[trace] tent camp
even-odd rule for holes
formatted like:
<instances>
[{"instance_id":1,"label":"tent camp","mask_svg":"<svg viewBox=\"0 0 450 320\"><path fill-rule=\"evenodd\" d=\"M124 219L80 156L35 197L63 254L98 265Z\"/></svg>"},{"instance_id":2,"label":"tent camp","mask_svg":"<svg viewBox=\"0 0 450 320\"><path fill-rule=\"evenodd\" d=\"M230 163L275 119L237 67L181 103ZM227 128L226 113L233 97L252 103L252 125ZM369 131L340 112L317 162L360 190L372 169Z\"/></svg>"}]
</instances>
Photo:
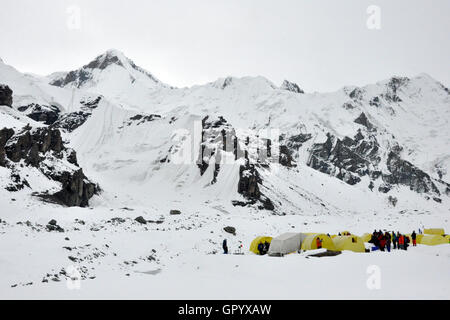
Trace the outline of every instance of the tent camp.
<instances>
[{"instance_id":1,"label":"tent camp","mask_svg":"<svg viewBox=\"0 0 450 320\"><path fill-rule=\"evenodd\" d=\"M372 236L372 234L368 233L364 233L361 237L361 238L363 241L364 242L369 242L371 240Z\"/></svg>"},{"instance_id":2,"label":"tent camp","mask_svg":"<svg viewBox=\"0 0 450 320\"><path fill-rule=\"evenodd\" d=\"M422 238L425 236L422 234L416 234L416 240L417 244L421 244ZM409 238L410 242L411 245L412 243L412 241L411 234L406 234L405 236Z\"/></svg>"},{"instance_id":3,"label":"tent camp","mask_svg":"<svg viewBox=\"0 0 450 320\"><path fill-rule=\"evenodd\" d=\"M365 248L363 240L359 237L355 236L338 236L332 239L335 245L337 251L341 251L346 250L357 252L365 252Z\"/></svg>"},{"instance_id":4,"label":"tent camp","mask_svg":"<svg viewBox=\"0 0 450 320\"><path fill-rule=\"evenodd\" d=\"M444 235L445 233L444 229L442 228L432 228L428 229L424 229L424 234L431 235Z\"/></svg>"},{"instance_id":5,"label":"tent camp","mask_svg":"<svg viewBox=\"0 0 450 320\"><path fill-rule=\"evenodd\" d=\"M322 248L325 248L329 250L334 251L336 250L333 240L328 236L324 234L307 234L307 235L301 244L301 249L304 250L313 250L317 249L317 238L318 238L323 241L322 242Z\"/></svg>"},{"instance_id":6,"label":"tent camp","mask_svg":"<svg viewBox=\"0 0 450 320\"><path fill-rule=\"evenodd\" d=\"M308 236L302 233L285 233L272 239L268 254L271 256L283 256L286 254L292 253L300 250L302 241Z\"/></svg>"},{"instance_id":7,"label":"tent camp","mask_svg":"<svg viewBox=\"0 0 450 320\"><path fill-rule=\"evenodd\" d=\"M424 245L431 245L448 244L449 242L448 238L444 236L440 235L424 235L420 243Z\"/></svg>"},{"instance_id":8,"label":"tent camp","mask_svg":"<svg viewBox=\"0 0 450 320\"><path fill-rule=\"evenodd\" d=\"M271 242L273 238L271 237L263 236L259 236L252 241L250 247L250 251L256 254L260 254L258 249L258 245L261 243L265 244L264 243L266 242L271 243Z\"/></svg>"}]
</instances>

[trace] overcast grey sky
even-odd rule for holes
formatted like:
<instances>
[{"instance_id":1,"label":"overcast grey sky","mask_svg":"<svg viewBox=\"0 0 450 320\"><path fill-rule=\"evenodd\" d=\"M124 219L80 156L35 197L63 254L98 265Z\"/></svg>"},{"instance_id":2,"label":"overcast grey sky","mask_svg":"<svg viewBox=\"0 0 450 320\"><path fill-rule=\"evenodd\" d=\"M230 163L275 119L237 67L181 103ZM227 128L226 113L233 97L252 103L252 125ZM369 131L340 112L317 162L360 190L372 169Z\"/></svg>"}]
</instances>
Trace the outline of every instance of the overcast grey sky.
<instances>
[{"instance_id":1,"label":"overcast grey sky","mask_svg":"<svg viewBox=\"0 0 450 320\"><path fill-rule=\"evenodd\" d=\"M413 76L424 71L446 85L450 83L450 60L450 0L371 0L271 0L69 0L2 0L0 14L0 58L24 72L46 74L56 71L75 69L91 61L94 57L110 48L121 50L137 64L151 72L162 81L175 86L187 86L213 81L220 77L229 76L262 75L279 85L284 78L294 81L307 91L334 91L345 85L364 85L396 75ZM370 15L366 10L371 4L380 7L380 29L368 29L367 24ZM80 9L79 20L76 7Z\"/></svg>"}]
</instances>

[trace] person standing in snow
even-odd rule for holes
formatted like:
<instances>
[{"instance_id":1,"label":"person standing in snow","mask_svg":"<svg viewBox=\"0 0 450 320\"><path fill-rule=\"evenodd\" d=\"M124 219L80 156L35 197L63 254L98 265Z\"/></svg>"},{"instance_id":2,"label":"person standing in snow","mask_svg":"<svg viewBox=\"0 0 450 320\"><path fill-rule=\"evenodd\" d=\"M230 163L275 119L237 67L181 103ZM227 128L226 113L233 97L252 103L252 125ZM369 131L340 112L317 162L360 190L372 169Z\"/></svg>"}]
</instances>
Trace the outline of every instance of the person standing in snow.
<instances>
[{"instance_id":1,"label":"person standing in snow","mask_svg":"<svg viewBox=\"0 0 450 320\"><path fill-rule=\"evenodd\" d=\"M263 243L259 243L258 246L258 250L260 254L260 255L264 255L265 254L264 249L264 245Z\"/></svg>"},{"instance_id":2,"label":"person standing in snow","mask_svg":"<svg viewBox=\"0 0 450 320\"><path fill-rule=\"evenodd\" d=\"M322 240L318 237L317 236L316 243L317 249L321 249L322 247Z\"/></svg>"},{"instance_id":3,"label":"person standing in snow","mask_svg":"<svg viewBox=\"0 0 450 320\"><path fill-rule=\"evenodd\" d=\"M267 253L268 253L270 245L270 243L266 241L265 240L264 247L264 252Z\"/></svg>"},{"instance_id":4,"label":"person standing in snow","mask_svg":"<svg viewBox=\"0 0 450 320\"><path fill-rule=\"evenodd\" d=\"M224 238L223 245L224 254L228 254L227 240L225 239Z\"/></svg>"},{"instance_id":5,"label":"person standing in snow","mask_svg":"<svg viewBox=\"0 0 450 320\"><path fill-rule=\"evenodd\" d=\"M416 246L416 240L417 236L415 232L415 229L411 235L411 237L413 244L413 246Z\"/></svg>"},{"instance_id":6,"label":"person standing in snow","mask_svg":"<svg viewBox=\"0 0 450 320\"><path fill-rule=\"evenodd\" d=\"M404 237L403 235L398 233L398 248L400 249L404 249Z\"/></svg>"},{"instance_id":7,"label":"person standing in snow","mask_svg":"<svg viewBox=\"0 0 450 320\"><path fill-rule=\"evenodd\" d=\"M391 237L389 233L390 232L386 232L385 234L386 244L386 248L389 253L391 250Z\"/></svg>"},{"instance_id":8,"label":"person standing in snow","mask_svg":"<svg viewBox=\"0 0 450 320\"><path fill-rule=\"evenodd\" d=\"M393 249L397 249L397 245L398 241L397 237L394 231L392 231L392 239Z\"/></svg>"},{"instance_id":9,"label":"person standing in snow","mask_svg":"<svg viewBox=\"0 0 450 320\"><path fill-rule=\"evenodd\" d=\"M380 231L378 238L380 246L380 250L383 251L385 251L386 240L383 234Z\"/></svg>"}]
</instances>

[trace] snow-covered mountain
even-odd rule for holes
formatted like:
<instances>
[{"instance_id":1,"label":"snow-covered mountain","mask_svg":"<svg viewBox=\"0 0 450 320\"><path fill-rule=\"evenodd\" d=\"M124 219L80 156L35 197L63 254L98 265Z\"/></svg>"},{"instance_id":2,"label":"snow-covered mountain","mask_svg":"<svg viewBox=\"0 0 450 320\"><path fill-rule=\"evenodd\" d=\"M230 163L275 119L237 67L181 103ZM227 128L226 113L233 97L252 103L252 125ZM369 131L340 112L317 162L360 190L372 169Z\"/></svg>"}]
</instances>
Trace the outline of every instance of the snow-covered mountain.
<instances>
[{"instance_id":1,"label":"snow-covered mountain","mask_svg":"<svg viewBox=\"0 0 450 320\"><path fill-rule=\"evenodd\" d=\"M65 73L54 73L47 77L50 84L58 87L82 89L92 92L107 96L119 103L140 105L145 102L148 97L155 89L170 89L170 87L159 80L149 72L138 66L121 52L117 50L109 50L92 61L79 69Z\"/></svg>"},{"instance_id":2,"label":"snow-covered mountain","mask_svg":"<svg viewBox=\"0 0 450 320\"><path fill-rule=\"evenodd\" d=\"M169 203L184 194L187 198L199 194L217 199L218 205L224 205L231 211L230 204L248 205L262 208L267 207L280 214L358 210L363 205L349 199L360 198L365 204L369 199L382 208L391 206L392 199L398 198L397 206L407 205L413 198L426 207L448 207L449 186L446 182L449 164L450 104L448 89L424 73L413 78L396 77L363 87L346 87L336 92L305 94L297 84L286 81L279 87L263 77L225 78L204 85L178 89L165 85L116 50L110 50L78 70L51 78L49 85L41 78L21 74L11 67L2 64L1 81L14 91L13 107L36 121L61 129L68 144L78 152L80 164L100 183L101 187L112 192L126 184L136 195L136 201L142 201L139 193L156 192L166 196ZM172 163L183 152L191 152L190 158L181 165ZM342 202L338 194L348 188L348 199ZM245 174L255 178L255 187L246 181ZM337 190L336 202L331 201L330 189ZM269 158L261 160L261 154L269 152ZM315 184L327 192L313 190ZM277 136L269 136L270 130L276 130ZM186 151L186 140L191 144Z\"/></svg>"},{"instance_id":3,"label":"snow-covered mountain","mask_svg":"<svg viewBox=\"0 0 450 320\"><path fill-rule=\"evenodd\" d=\"M103 218L115 210L138 212L157 224L164 223L170 210L177 209L187 216L186 221L173 220L167 229L204 230L194 249L208 253L215 244L208 238L210 225L240 222L245 242L259 233L254 227L262 217L269 217L263 228L277 233L300 222L303 228L324 227L328 221L336 228L345 221L357 228L370 225L376 218L390 226L401 219L409 227L412 220L436 221L449 228L450 194L449 176L450 164L450 95L448 88L424 73L412 78L395 77L361 87L346 87L331 93L305 93L300 86L287 80L279 86L264 77L225 77L209 83L188 88L175 88L163 83L116 50L110 50L78 70L41 77L23 74L0 61L0 149L1 205L26 217L31 208L55 213L60 208L43 200L71 206L88 206ZM21 201L10 202L11 196Z\"/></svg>"}]
</instances>

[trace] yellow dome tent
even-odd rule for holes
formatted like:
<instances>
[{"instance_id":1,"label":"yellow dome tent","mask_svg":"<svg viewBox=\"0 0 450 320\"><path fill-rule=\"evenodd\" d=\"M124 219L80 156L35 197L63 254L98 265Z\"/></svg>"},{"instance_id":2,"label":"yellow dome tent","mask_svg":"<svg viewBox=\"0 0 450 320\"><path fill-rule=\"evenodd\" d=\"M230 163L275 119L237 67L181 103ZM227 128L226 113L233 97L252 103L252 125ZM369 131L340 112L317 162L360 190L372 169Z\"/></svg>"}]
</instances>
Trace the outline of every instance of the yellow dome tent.
<instances>
[{"instance_id":1,"label":"yellow dome tent","mask_svg":"<svg viewBox=\"0 0 450 320\"><path fill-rule=\"evenodd\" d=\"M448 238L444 236L440 235L424 235L420 242L422 245L431 245L448 244L449 242Z\"/></svg>"},{"instance_id":2,"label":"yellow dome tent","mask_svg":"<svg viewBox=\"0 0 450 320\"><path fill-rule=\"evenodd\" d=\"M348 236L353 235L348 231L344 231L340 232L341 236Z\"/></svg>"},{"instance_id":3,"label":"yellow dome tent","mask_svg":"<svg viewBox=\"0 0 450 320\"><path fill-rule=\"evenodd\" d=\"M324 234L320 234L319 233L315 234L308 234L306 238L302 241L301 248L303 250L313 250L317 249L317 244L316 239L319 237L320 240L322 240L322 248L325 248L332 251L336 251L336 249L333 240L328 236Z\"/></svg>"},{"instance_id":4,"label":"yellow dome tent","mask_svg":"<svg viewBox=\"0 0 450 320\"><path fill-rule=\"evenodd\" d=\"M372 234L368 233L364 233L361 237L361 240L362 238L363 242L367 242L371 240L372 236Z\"/></svg>"},{"instance_id":5,"label":"yellow dome tent","mask_svg":"<svg viewBox=\"0 0 450 320\"><path fill-rule=\"evenodd\" d=\"M261 243L265 244L264 243L266 242L271 243L272 239L272 237L263 236L259 236L252 241L250 247L250 251L256 254L259 254L258 245Z\"/></svg>"},{"instance_id":6,"label":"yellow dome tent","mask_svg":"<svg viewBox=\"0 0 450 320\"><path fill-rule=\"evenodd\" d=\"M425 236L422 234L416 234L416 240L417 244L421 244L422 238ZM406 234L405 236L409 238L410 242L410 245L412 245L412 241L411 234Z\"/></svg>"},{"instance_id":7,"label":"yellow dome tent","mask_svg":"<svg viewBox=\"0 0 450 320\"><path fill-rule=\"evenodd\" d=\"M350 250L348 251L359 252L365 252L365 247L362 238L355 236L338 236L332 239L335 245L337 251Z\"/></svg>"},{"instance_id":8,"label":"yellow dome tent","mask_svg":"<svg viewBox=\"0 0 450 320\"><path fill-rule=\"evenodd\" d=\"M444 229L442 228L432 228L428 229L424 229L424 234L431 235L444 235L445 233Z\"/></svg>"}]
</instances>

